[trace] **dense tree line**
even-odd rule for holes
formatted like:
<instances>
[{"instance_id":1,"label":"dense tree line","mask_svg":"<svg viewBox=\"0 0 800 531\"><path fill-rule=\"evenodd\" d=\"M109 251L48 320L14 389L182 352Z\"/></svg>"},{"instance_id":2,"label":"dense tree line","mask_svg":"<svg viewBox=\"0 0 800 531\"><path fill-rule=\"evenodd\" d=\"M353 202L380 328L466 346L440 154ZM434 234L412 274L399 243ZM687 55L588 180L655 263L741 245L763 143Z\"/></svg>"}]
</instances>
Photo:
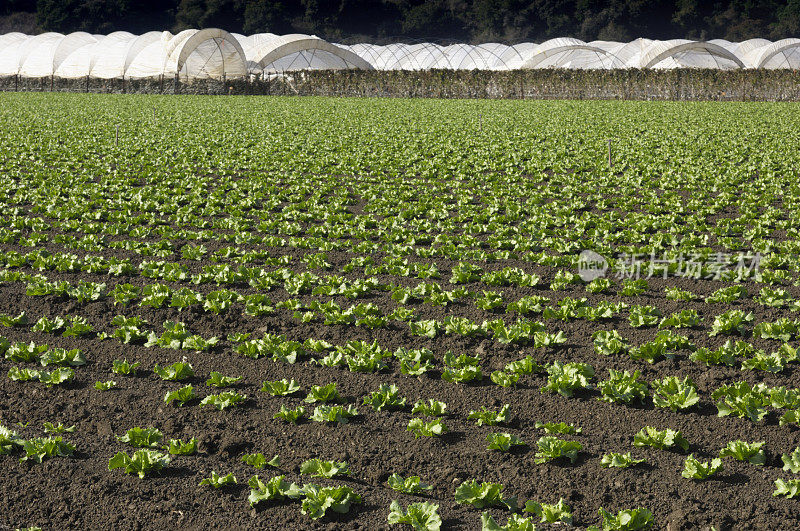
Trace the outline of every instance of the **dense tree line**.
<instances>
[{"instance_id":1,"label":"dense tree line","mask_svg":"<svg viewBox=\"0 0 800 531\"><path fill-rule=\"evenodd\" d=\"M506 42L539 41L558 36L571 36L586 40L602 39L623 41L642 36L655 39L682 38L700 39L725 38L733 41L757 37L776 39L792 36L800 37L800 0L532 0L301 0L297 1L223 0L0 0L0 29L5 30L109 33L118 29L139 33L152 30L216 27L247 34L260 32L285 33L307 33L342 42L383 42L406 39L479 42L494 41Z\"/></svg>"}]
</instances>

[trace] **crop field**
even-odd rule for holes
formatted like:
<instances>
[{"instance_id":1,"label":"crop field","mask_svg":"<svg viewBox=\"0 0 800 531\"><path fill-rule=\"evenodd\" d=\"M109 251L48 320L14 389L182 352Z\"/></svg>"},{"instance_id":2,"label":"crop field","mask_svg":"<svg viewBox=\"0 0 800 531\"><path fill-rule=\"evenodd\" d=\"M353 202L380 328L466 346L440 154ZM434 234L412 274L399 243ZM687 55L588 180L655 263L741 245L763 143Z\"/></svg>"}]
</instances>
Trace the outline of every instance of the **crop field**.
<instances>
[{"instance_id":1,"label":"crop field","mask_svg":"<svg viewBox=\"0 0 800 531\"><path fill-rule=\"evenodd\" d=\"M788 529L800 526L800 379L798 347L800 336L800 107L790 104L368 100L260 97L169 97L0 93L0 529L510 529Z\"/></svg>"}]
</instances>

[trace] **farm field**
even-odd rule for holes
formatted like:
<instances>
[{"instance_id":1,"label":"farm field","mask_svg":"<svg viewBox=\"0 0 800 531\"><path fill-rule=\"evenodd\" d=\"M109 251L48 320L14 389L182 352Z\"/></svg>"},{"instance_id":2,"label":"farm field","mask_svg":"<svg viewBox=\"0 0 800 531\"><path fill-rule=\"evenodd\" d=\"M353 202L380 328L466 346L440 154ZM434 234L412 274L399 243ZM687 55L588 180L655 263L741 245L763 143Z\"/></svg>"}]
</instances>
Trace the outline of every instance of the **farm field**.
<instances>
[{"instance_id":1,"label":"farm field","mask_svg":"<svg viewBox=\"0 0 800 531\"><path fill-rule=\"evenodd\" d=\"M472 529L704 529L788 529L800 525L795 496L800 490L799 262L800 242L800 106L792 104L378 100L253 97L183 97L0 93L0 528L407 529ZM608 267L602 277L587 268L585 251Z\"/></svg>"}]
</instances>

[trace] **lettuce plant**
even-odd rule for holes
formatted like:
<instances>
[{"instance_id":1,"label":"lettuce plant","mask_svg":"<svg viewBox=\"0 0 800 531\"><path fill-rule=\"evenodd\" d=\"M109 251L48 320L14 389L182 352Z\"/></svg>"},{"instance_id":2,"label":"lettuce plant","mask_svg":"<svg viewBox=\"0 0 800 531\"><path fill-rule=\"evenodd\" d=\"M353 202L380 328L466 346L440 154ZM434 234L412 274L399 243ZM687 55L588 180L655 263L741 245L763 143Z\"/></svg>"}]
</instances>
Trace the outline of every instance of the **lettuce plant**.
<instances>
[{"instance_id":1,"label":"lettuce plant","mask_svg":"<svg viewBox=\"0 0 800 531\"><path fill-rule=\"evenodd\" d=\"M300 474L309 475L316 477L320 477L331 478L337 476L346 475L350 475L349 467L346 462L324 461L316 458L305 461L301 465L300 470Z\"/></svg>"},{"instance_id":2,"label":"lettuce plant","mask_svg":"<svg viewBox=\"0 0 800 531\"><path fill-rule=\"evenodd\" d=\"M491 426L508 422L510 417L509 412L510 404L505 404L500 410L496 411L489 410L484 407L479 411L474 410L470 411L467 418L470 420L476 420L478 425L479 426L486 425Z\"/></svg>"},{"instance_id":3,"label":"lettuce plant","mask_svg":"<svg viewBox=\"0 0 800 531\"><path fill-rule=\"evenodd\" d=\"M154 450L142 449L137 451L131 456L124 452L119 452L109 460L108 470L113 470L119 468L123 468L126 474L137 474L141 480L147 475L162 469L170 463L169 457Z\"/></svg>"},{"instance_id":4,"label":"lettuce plant","mask_svg":"<svg viewBox=\"0 0 800 531\"><path fill-rule=\"evenodd\" d=\"M570 506L565 503L563 499L559 499L559 502L555 504L547 504L530 501L526 502L524 509L525 512L533 513L541 518L541 523L560 523L568 526L572 525L572 514Z\"/></svg>"},{"instance_id":5,"label":"lettuce plant","mask_svg":"<svg viewBox=\"0 0 800 531\"><path fill-rule=\"evenodd\" d=\"M534 463L541 464L555 459L564 458L569 459L570 463L574 464L577 458L577 454L583 448L580 443L573 441L568 441L560 439L554 436L543 436L537 442L538 450L535 454Z\"/></svg>"},{"instance_id":6,"label":"lettuce plant","mask_svg":"<svg viewBox=\"0 0 800 531\"><path fill-rule=\"evenodd\" d=\"M601 465L605 468L627 468L645 462L645 459L635 459L632 457L630 451L624 454L620 453L610 452L603 455L601 459Z\"/></svg>"},{"instance_id":7,"label":"lettuce plant","mask_svg":"<svg viewBox=\"0 0 800 531\"><path fill-rule=\"evenodd\" d=\"M668 428L661 431L649 426L644 426L634 437L633 445L638 447L649 446L659 449L669 449L676 446L680 448L684 451L688 451L689 445L688 441L684 438L680 431L673 430Z\"/></svg>"},{"instance_id":8,"label":"lettuce plant","mask_svg":"<svg viewBox=\"0 0 800 531\"><path fill-rule=\"evenodd\" d=\"M190 363L183 361L185 362L177 362L165 367L160 367L157 363L154 367L153 372L163 380L168 381L180 381L188 379L194 376L194 372Z\"/></svg>"},{"instance_id":9,"label":"lettuce plant","mask_svg":"<svg viewBox=\"0 0 800 531\"><path fill-rule=\"evenodd\" d=\"M629 321L631 326L635 328L655 326L659 323L660 312L656 307L647 305L636 305L631 307L629 315Z\"/></svg>"},{"instance_id":10,"label":"lettuce plant","mask_svg":"<svg viewBox=\"0 0 800 531\"><path fill-rule=\"evenodd\" d=\"M715 316L709 336L715 336L720 334L731 335L736 334L743 335L745 331L745 327L746 323L750 322L755 318L751 312L746 313L741 310L736 309L729 310L719 315Z\"/></svg>"},{"instance_id":11,"label":"lettuce plant","mask_svg":"<svg viewBox=\"0 0 800 531\"><path fill-rule=\"evenodd\" d=\"M233 485L238 482L232 472L224 476L219 475L216 471L212 471L211 476L202 480L198 485L199 486L209 485L215 489L218 489L229 485Z\"/></svg>"},{"instance_id":12,"label":"lettuce plant","mask_svg":"<svg viewBox=\"0 0 800 531\"><path fill-rule=\"evenodd\" d=\"M297 392L300 390L300 386L293 378L292 380L282 379L283 380L271 381L263 381L261 391L266 392L274 396L288 396Z\"/></svg>"},{"instance_id":13,"label":"lettuce plant","mask_svg":"<svg viewBox=\"0 0 800 531\"><path fill-rule=\"evenodd\" d=\"M169 404L174 401L180 406L182 406L196 397L193 386L190 384L165 394L164 401L165 403Z\"/></svg>"},{"instance_id":14,"label":"lettuce plant","mask_svg":"<svg viewBox=\"0 0 800 531\"><path fill-rule=\"evenodd\" d=\"M94 384L94 388L101 391L107 391L113 388L117 385L115 381L111 380L107 381L104 382L100 381L99 381Z\"/></svg>"},{"instance_id":15,"label":"lettuce plant","mask_svg":"<svg viewBox=\"0 0 800 531\"><path fill-rule=\"evenodd\" d=\"M311 386L307 395L304 401L307 403L315 403L319 402L324 403L341 401L341 399L336 388L336 382L332 382L323 386Z\"/></svg>"},{"instance_id":16,"label":"lettuce plant","mask_svg":"<svg viewBox=\"0 0 800 531\"><path fill-rule=\"evenodd\" d=\"M160 442L163 437L163 433L156 428L147 428L133 427L127 431L125 435L121 436L117 436L117 440L137 447L154 448L158 447Z\"/></svg>"},{"instance_id":17,"label":"lettuce plant","mask_svg":"<svg viewBox=\"0 0 800 531\"><path fill-rule=\"evenodd\" d=\"M394 490L407 494L420 494L427 490L431 490L433 487L422 482L420 476L411 476L404 478L394 472L387 480L388 486Z\"/></svg>"},{"instance_id":18,"label":"lettuce plant","mask_svg":"<svg viewBox=\"0 0 800 531\"><path fill-rule=\"evenodd\" d=\"M772 496L784 496L788 498L793 498L800 493L800 479L794 479L784 480L779 478L774 481L775 489Z\"/></svg>"},{"instance_id":19,"label":"lettuce plant","mask_svg":"<svg viewBox=\"0 0 800 531\"><path fill-rule=\"evenodd\" d=\"M263 469L264 466L270 466L276 468L280 466L280 456L276 454L272 459L268 460L266 458L262 453L257 453L253 454L245 454L241 459L244 463L259 469Z\"/></svg>"},{"instance_id":20,"label":"lettuce plant","mask_svg":"<svg viewBox=\"0 0 800 531\"><path fill-rule=\"evenodd\" d=\"M535 373L543 373L547 372L546 368L537 363L531 356L525 356L527 357L505 364L504 371L508 373L520 375L529 375Z\"/></svg>"},{"instance_id":21,"label":"lettuce plant","mask_svg":"<svg viewBox=\"0 0 800 531\"><path fill-rule=\"evenodd\" d=\"M74 433L76 430L76 426L66 426L60 422L56 425L50 422L43 422L43 429L46 434Z\"/></svg>"},{"instance_id":22,"label":"lettuce plant","mask_svg":"<svg viewBox=\"0 0 800 531\"><path fill-rule=\"evenodd\" d=\"M386 409L401 409L405 406L407 399L399 395L399 390L394 384L381 384L378 390L373 392L372 394L364 398L363 405L370 405L374 410L379 411Z\"/></svg>"},{"instance_id":23,"label":"lettuce plant","mask_svg":"<svg viewBox=\"0 0 800 531\"><path fill-rule=\"evenodd\" d=\"M656 407L668 407L674 411L687 409L698 403L699 399L696 386L690 378L685 377L681 380L674 376L668 376L660 380L655 380L650 384L653 390L653 402Z\"/></svg>"},{"instance_id":24,"label":"lettuce plant","mask_svg":"<svg viewBox=\"0 0 800 531\"><path fill-rule=\"evenodd\" d=\"M284 405L281 405L280 411L274 414L273 418L296 424L301 417L305 414L305 409L303 406L299 406L293 409L288 408Z\"/></svg>"},{"instance_id":25,"label":"lettuce plant","mask_svg":"<svg viewBox=\"0 0 800 531\"><path fill-rule=\"evenodd\" d=\"M499 483L485 482L479 483L473 479L462 482L456 489L455 494L455 502L462 504L469 504L478 509L481 509L494 506L504 506L511 510L515 510L517 506L517 502L516 498L507 498L503 496L503 492L504 486Z\"/></svg>"},{"instance_id":26,"label":"lettuce plant","mask_svg":"<svg viewBox=\"0 0 800 531\"><path fill-rule=\"evenodd\" d=\"M321 405L316 407L310 417L311 420L318 422L327 422L340 424L344 424L348 423L348 419L358 415L358 410L352 405L346 407L340 406L335 406Z\"/></svg>"},{"instance_id":27,"label":"lettuce plant","mask_svg":"<svg viewBox=\"0 0 800 531\"><path fill-rule=\"evenodd\" d=\"M505 525L500 526L488 512L484 512L481 516L481 521L482 531L535 531L535 526L530 517L526 518L517 514L510 514Z\"/></svg>"},{"instance_id":28,"label":"lettuce plant","mask_svg":"<svg viewBox=\"0 0 800 531\"><path fill-rule=\"evenodd\" d=\"M447 427L441 419L436 419L426 422L420 418L413 418L408 422L407 431L413 432L416 438L423 436L431 437L434 436L440 436L448 431Z\"/></svg>"},{"instance_id":29,"label":"lettuce plant","mask_svg":"<svg viewBox=\"0 0 800 531\"><path fill-rule=\"evenodd\" d=\"M577 362L571 362L563 363L559 361L555 361L547 367L548 377L547 384L541 388L541 392L554 392L566 397L571 397L576 389L584 388L588 386L590 380L594 375L594 370L590 365Z\"/></svg>"},{"instance_id":30,"label":"lettuce plant","mask_svg":"<svg viewBox=\"0 0 800 531\"><path fill-rule=\"evenodd\" d=\"M233 391L228 391L217 394L208 395L201 401L201 405L213 405L218 410L222 410L239 405L245 401L247 396Z\"/></svg>"},{"instance_id":31,"label":"lettuce plant","mask_svg":"<svg viewBox=\"0 0 800 531\"><path fill-rule=\"evenodd\" d=\"M303 497L301 508L301 512L306 515L315 520L324 517L329 509L337 513L344 514L348 512L351 505L361 503L361 497L357 494L349 487L344 486L324 487L320 487L314 484L306 484L302 486Z\"/></svg>"},{"instance_id":32,"label":"lettuce plant","mask_svg":"<svg viewBox=\"0 0 800 531\"><path fill-rule=\"evenodd\" d=\"M243 379L243 376L237 377L224 376L220 373L215 371L211 371L209 379L205 382L207 386L211 386L221 388L229 387L237 383Z\"/></svg>"},{"instance_id":33,"label":"lettuce plant","mask_svg":"<svg viewBox=\"0 0 800 531\"><path fill-rule=\"evenodd\" d=\"M762 420L768 413L766 406L769 400L746 382L742 381L731 384L724 385L712 392L711 397L716 403L718 411L718 416L722 417L733 414L742 418L747 418L754 422Z\"/></svg>"},{"instance_id":34,"label":"lettuce plant","mask_svg":"<svg viewBox=\"0 0 800 531\"><path fill-rule=\"evenodd\" d=\"M303 494L303 490L294 483L288 484L283 475L276 476L265 482L256 475L249 479L248 484L251 490L247 500L252 508L262 502L274 500L279 501L287 498L294 499L300 498Z\"/></svg>"},{"instance_id":35,"label":"lettuce plant","mask_svg":"<svg viewBox=\"0 0 800 531\"><path fill-rule=\"evenodd\" d=\"M34 438L26 440L22 443L23 450L26 454L20 459L23 461L30 460L37 463L41 463L43 459L54 457L68 457L73 455L76 447L70 443L63 441L62 437L58 436L57 437L39 438Z\"/></svg>"},{"instance_id":36,"label":"lettuce plant","mask_svg":"<svg viewBox=\"0 0 800 531\"><path fill-rule=\"evenodd\" d=\"M42 355L39 361L42 366L54 365L63 367L72 366L81 366L86 364L86 360L82 351L78 349L67 350L62 348L55 348L43 354Z\"/></svg>"},{"instance_id":37,"label":"lettuce plant","mask_svg":"<svg viewBox=\"0 0 800 531\"><path fill-rule=\"evenodd\" d=\"M609 369L610 376L609 379L599 382L597 386L601 393L599 400L611 403L629 403L635 400L643 400L647 395L647 385L643 382L639 380L640 374L638 370L632 374L628 371L618 371L614 369Z\"/></svg>"},{"instance_id":38,"label":"lettuce plant","mask_svg":"<svg viewBox=\"0 0 800 531\"><path fill-rule=\"evenodd\" d=\"M628 343L626 339L622 337L617 330L612 330L610 331L600 331L594 332L592 336L595 352L606 356L620 353L629 347Z\"/></svg>"},{"instance_id":39,"label":"lettuce plant","mask_svg":"<svg viewBox=\"0 0 800 531\"><path fill-rule=\"evenodd\" d=\"M187 442L177 439L170 439L169 443L167 447L169 454L174 455L192 455L197 452L198 442L197 438L192 438Z\"/></svg>"},{"instance_id":40,"label":"lettuce plant","mask_svg":"<svg viewBox=\"0 0 800 531\"><path fill-rule=\"evenodd\" d=\"M498 450L504 452L509 451L512 446L523 446L527 444L517 436L509 433L489 433L486 438L489 443L486 450Z\"/></svg>"},{"instance_id":41,"label":"lettuce plant","mask_svg":"<svg viewBox=\"0 0 800 531\"><path fill-rule=\"evenodd\" d=\"M432 417L437 417L445 415L446 407L446 403L432 399L429 399L427 403L419 400L413 405L411 413L416 415L417 414Z\"/></svg>"},{"instance_id":42,"label":"lettuce plant","mask_svg":"<svg viewBox=\"0 0 800 531\"><path fill-rule=\"evenodd\" d=\"M790 471L795 474L800 472L800 447L797 448L789 454L782 454L781 459L784 464L783 466L783 470Z\"/></svg>"},{"instance_id":43,"label":"lettuce plant","mask_svg":"<svg viewBox=\"0 0 800 531\"><path fill-rule=\"evenodd\" d=\"M390 525L401 524L407 524L417 531L439 531L442 523L441 519L437 512L439 507L438 505L427 502L417 502L409 504L405 511L397 500L393 500L390 505L390 511L388 517L388 522Z\"/></svg>"},{"instance_id":44,"label":"lettuce plant","mask_svg":"<svg viewBox=\"0 0 800 531\"><path fill-rule=\"evenodd\" d=\"M702 480L706 479L722 470L722 460L718 457L711 460L711 463L704 463L696 459L692 453L686 459L684 469L681 474L685 478Z\"/></svg>"},{"instance_id":45,"label":"lettuce plant","mask_svg":"<svg viewBox=\"0 0 800 531\"><path fill-rule=\"evenodd\" d=\"M651 511L645 508L641 508L620 510L616 515L609 512L601 507L599 510L601 521L600 526L590 526L588 531L637 531L650 528L654 524L654 519Z\"/></svg>"},{"instance_id":46,"label":"lettuce plant","mask_svg":"<svg viewBox=\"0 0 800 531\"><path fill-rule=\"evenodd\" d=\"M400 347L394 352L393 356L399 360L401 373L407 375L418 376L434 368L433 362L434 360L433 352L426 348L410 350Z\"/></svg>"},{"instance_id":47,"label":"lettuce plant","mask_svg":"<svg viewBox=\"0 0 800 531\"><path fill-rule=\"evenodd\" d=\"M765 443L763 442L747 443L741 440L729 441L726 446L720 450L719 457L732 457L737 460L750 462L755 465L764 465L766 461L766 456L763 447Z\"/></svg>"},{"instance_id":48,"label":"lettuce plant","mask_svg":"<svg viewBox=\"0 0 800 531\"><path fill-rule=\"evenodd\" d=\"M114 360L112 363L112 367L111 371L116 374L128 376L131 375L135 375L137 369L140 365L140 362L131 363L124 359L122 360Z\"/></svg>"},{"instance_id":49,"label":"lettuce plant","mask_svg":"<svg viewBox=\"0 0 800 531\"><path fill-rule=\"evenodd\" d=\"M549 422L548 423L536 422L534 427L537 429L542 429L549 434L563 434L570 435L579 434L583 431L581 428L562 422L557 423Z\"/></svg>"},{"instance_id":50,"label":"lettuce plant","mask_svg":"<svg viewBox=\"0 0 800 531\"><path fill-rule=\"evenodd\" d=\"M24 443L23 439L19 437L17 433L10 429L0 425L0 455L6 455L12 453L18 449L22 448Z\"/></svg>"}]
</instances>

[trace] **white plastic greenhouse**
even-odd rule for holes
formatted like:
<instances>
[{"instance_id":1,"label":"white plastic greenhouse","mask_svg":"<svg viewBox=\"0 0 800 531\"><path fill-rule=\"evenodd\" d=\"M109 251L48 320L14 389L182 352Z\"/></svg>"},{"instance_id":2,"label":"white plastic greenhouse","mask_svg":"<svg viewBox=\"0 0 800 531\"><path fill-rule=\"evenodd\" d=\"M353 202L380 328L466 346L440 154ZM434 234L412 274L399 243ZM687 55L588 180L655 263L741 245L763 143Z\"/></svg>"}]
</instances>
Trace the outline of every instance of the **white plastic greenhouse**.
<instances>
[{"instance_id":1,"label":"white plastic greenhouse","mask_svg":"<svg viewBox=\"0 0 800 531\"><path fill-rule=\"evenodd\" d=\"M674 68L755 69L800 69L800 39L786 39L774 42L763 39L753 39L737 43L721 40L703 42L677 39L657 41L640 38L627 43L603 41L584 42L573 38L556 38L540 44L524 43L511 46L499 43L442 45L430 43L376 45L368 44L343 45L331 43L315 36L295 34L281 36L269 33L246 36L215 29L188 30L175 34L168 32L150 32L140 35L124 32L96 35L80 32L68 34L48 33L32 36L16 33L0 35L0 77L41 78L45 77L114 79L175 78L185 81L200 79L229 79L267 76L286 72L312 69L417 70L440 69L467 70L505 70L555 68L566 69Z\"/></svg>"}]
</instances>

